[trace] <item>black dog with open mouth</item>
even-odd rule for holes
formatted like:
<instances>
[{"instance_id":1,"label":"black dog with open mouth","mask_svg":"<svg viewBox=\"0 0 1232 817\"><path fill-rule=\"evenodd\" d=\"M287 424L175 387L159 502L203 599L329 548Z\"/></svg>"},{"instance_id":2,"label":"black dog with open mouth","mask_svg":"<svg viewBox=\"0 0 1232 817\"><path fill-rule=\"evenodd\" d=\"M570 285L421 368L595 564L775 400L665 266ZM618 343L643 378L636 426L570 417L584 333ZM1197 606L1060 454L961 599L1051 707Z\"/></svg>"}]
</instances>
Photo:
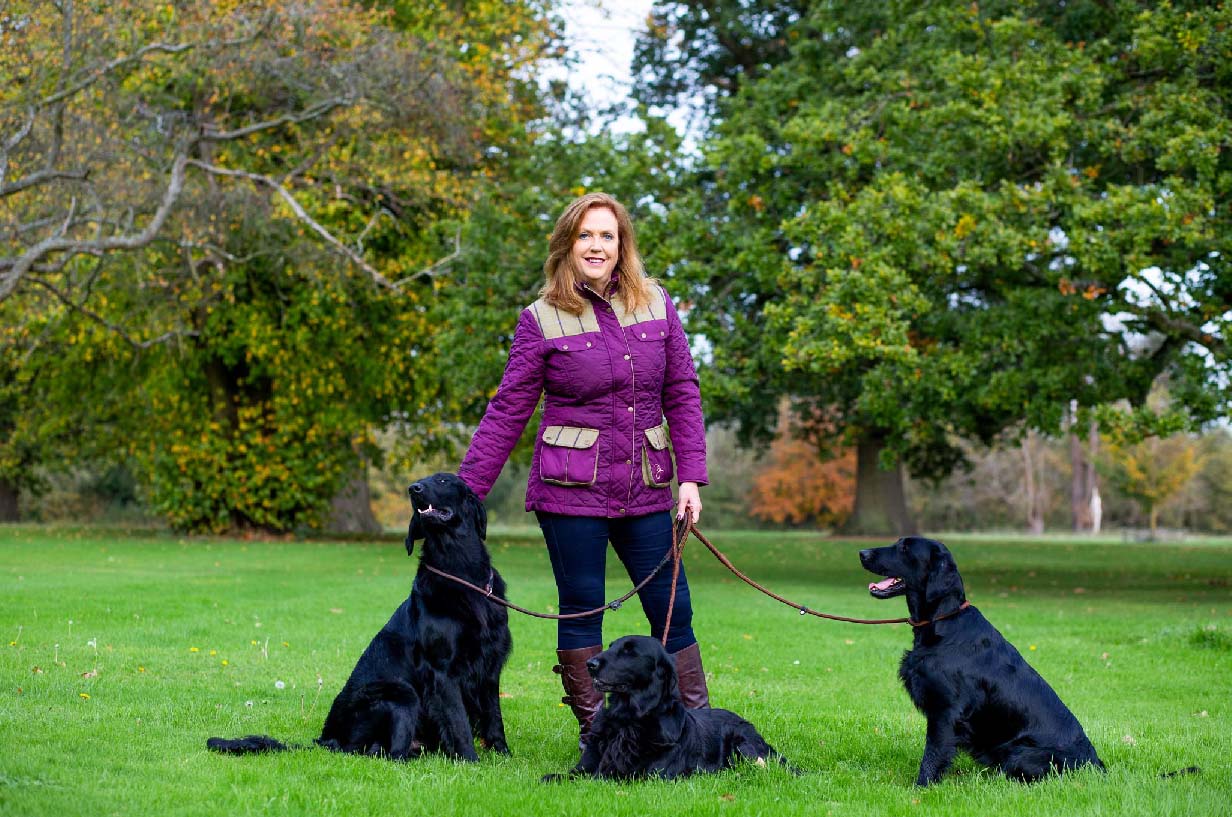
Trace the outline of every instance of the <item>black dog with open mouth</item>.
<instances>
[{"instance_id":1,"label":"black dog with open mouth","mask_svg":"<svg viewBox=\"0 0 1232 817\"><path fill-rule=\"evenodd\" d=\"M727 709L686 709L681 701L674 661L657 639L644 636L625 636L614 641L609 649L590 659L586 665L597 689L606 694L606 703L596 716L589 741L577 765L569 773L544 776L544 782L585 775L599 778L626 779L651 776L666 779L687 776L695 772L711 772L730 767L738 756L763 764L770 758L788 766L787 761L765 741L752 724Z\"/></svg>"},{"instance_id":2,"label":"black dog with open mouth","mask_svg":"<svg viewBox=\"0 0 1232 817\"><path fill-rule=\"evenodd\" d=\"M906 537L889 547L861 550L859 559L866 570L887 578L869 585L870 594L881 600L905 595L914 630L914 647L903 655L898 674L916 707L927 719L927 739L916 783L924 787L940 779L960 747L982 764L1000 768L1007 776L1028 782L1086 764L1104 767L1078 721L1043 678L974 606L967 604L963 584L951 554L941 542L920 537Z\"/></svg>"},{"instance_id":3,"label":"black dog with open mouth","mask_svg":"<svg viewBox=\"0 0 1232 817\"><path fill-rule=\"evenodd\" d=\"M417 539L424 539L419 566L410 594L367 647L331 707L316 743L331 750L404 759L428 751L440 751L463 760L476 761L475 737L488 749L508 754L499 697L500 673L513 647L505 607L430 571L433 567L505 597L506 584L492 566L486 547L486 512L481 502L463 481L453 474L439 473L410 485L409 492L414 509L405 545L409 556ZM209 749L230 754L278 751L292 748L267 736L250 736L235 740L212 738L206 742Z\"/></svg>"}]
</instances>

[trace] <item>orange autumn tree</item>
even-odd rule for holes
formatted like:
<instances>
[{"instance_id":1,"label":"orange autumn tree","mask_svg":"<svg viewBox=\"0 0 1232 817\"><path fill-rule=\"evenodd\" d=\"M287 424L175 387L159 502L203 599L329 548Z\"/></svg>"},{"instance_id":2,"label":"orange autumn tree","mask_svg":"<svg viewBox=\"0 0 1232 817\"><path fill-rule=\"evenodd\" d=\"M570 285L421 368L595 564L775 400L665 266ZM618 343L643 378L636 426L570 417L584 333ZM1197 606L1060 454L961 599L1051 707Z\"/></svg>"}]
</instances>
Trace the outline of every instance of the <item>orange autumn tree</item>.
<instances>
[{"instance_id":1,"label":"orange autumn tree","mask_svg":"<svg viewBox=\"0 0 1232 817\"><path fill-rule=\"evenodd\" d=\"M856 455L851 448L828 449L820 440L825 438L814 431L791 423L785 408L780 413L779 432L770 447L766 464L754 477L752 517L771 522L797 525L809 523L822 527L833 527L842 523L853 511L856 482Z\"/></svg>"}]
</instances>

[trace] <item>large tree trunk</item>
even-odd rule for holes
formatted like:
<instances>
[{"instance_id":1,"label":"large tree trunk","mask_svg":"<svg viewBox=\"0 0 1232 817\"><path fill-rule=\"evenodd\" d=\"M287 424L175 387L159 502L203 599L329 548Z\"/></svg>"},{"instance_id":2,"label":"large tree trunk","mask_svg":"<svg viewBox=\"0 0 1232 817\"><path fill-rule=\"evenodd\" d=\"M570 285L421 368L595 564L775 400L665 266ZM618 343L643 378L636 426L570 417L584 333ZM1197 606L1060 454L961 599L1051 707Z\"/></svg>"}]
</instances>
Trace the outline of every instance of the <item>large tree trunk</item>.
<instances>
[{"instance_id":1,"label":"large tree trunk","mask_svg":"<svg viewBox=\"0 0 1232 817\"><path fill-rule=\"evenodd\" d=\"M339 490L331 501L331 514L325 529L332 533L361 534L376 534L382 532L382 527L377 520L372 510L367 475L367 461L361 458L355 468L345 478Z\"/></svg>"},{"instance_id":2,"label":"large tree trunk","mask_svg":"<svg viewBox=\"0 0 1232 817\"><path fill-rule=\"evenodd\" d=\"M19 522L18 491L16 484L8 479L0 478L0 522Z\"/></svg>"},{"instance_id":3,"label":"large tree trunk","mask_svg":"<svg viewBox=\"0 0 1232 817\"><path fill-rule=\"evenodd\" d=\"M874 432L867 432L859 440L857 446L857 480L854 509L841 531L851 535L897 536L912 535L919 531L908 509L905 497L903 471L900 463L887 470L881 467L880 456L884 446L884 436Z\"/></svg>"}]
</instances>

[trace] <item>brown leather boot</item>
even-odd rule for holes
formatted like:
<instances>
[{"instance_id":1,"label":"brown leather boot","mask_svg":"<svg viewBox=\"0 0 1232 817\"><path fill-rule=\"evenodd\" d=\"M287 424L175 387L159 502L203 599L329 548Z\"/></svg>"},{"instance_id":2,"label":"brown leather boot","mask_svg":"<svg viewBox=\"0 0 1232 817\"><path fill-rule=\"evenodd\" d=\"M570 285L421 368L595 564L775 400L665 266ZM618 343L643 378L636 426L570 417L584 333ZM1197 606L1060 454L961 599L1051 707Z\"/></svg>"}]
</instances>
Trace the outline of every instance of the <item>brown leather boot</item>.
<instances>
[{"instance_id":1,"label":"brown leather boot","mask_svg":"<svg viewBox=\"0 0 1232 817\"><path fill-rule=\"evenodd\" d=\"M683 704L690 709L708 708L710 706L705 675L701 660L699 643L695 643L673 654L675 662L679 689Z\"/></svg>"},{"instance_id":2,"label":"brown leather boot","mask_svg":"<svg viewBox=\"0 0 1232 817\"><path fill-rule=\"evenodd\" d=\"M587 742L592 721L604 702L603 694L596 689L586 666L588 660L603 651L601 644L588 647L566 650L557 650L559 663L553 667L553 671L561 676L562 685L566 694L561 700L570 706L580 726L579 748L584 750Z\"/></svg>"}]
</instances>

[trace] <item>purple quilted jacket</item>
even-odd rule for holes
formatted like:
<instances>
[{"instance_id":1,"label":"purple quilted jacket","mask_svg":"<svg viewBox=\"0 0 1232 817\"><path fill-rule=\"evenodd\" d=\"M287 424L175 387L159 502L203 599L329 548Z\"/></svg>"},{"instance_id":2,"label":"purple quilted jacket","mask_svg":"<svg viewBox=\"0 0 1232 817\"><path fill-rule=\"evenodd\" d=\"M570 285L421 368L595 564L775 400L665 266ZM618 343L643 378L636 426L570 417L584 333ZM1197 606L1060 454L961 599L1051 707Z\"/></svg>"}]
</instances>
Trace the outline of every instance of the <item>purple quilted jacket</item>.
<instances>
[{"instance_id":1,"label":"purple quilted jacket","mask_svg":"<svg viewBox=\"0 0 1232 817\"><path fill-rule=\"evenodd\" d=\"M539 402L545 395L542 423L537 436L526 498L526 510L585 516L618 518L672 509L673 450L678 480L707 484L705 437L698 379L679 317L663 289L655 286L650 307L627 311L618 294L608 300L586 287L587 305L580 317L558 309L541 299L522 311L500 387L491 400L458 473L481 498L486 497Z\"/></svg>"}]
</instances>

